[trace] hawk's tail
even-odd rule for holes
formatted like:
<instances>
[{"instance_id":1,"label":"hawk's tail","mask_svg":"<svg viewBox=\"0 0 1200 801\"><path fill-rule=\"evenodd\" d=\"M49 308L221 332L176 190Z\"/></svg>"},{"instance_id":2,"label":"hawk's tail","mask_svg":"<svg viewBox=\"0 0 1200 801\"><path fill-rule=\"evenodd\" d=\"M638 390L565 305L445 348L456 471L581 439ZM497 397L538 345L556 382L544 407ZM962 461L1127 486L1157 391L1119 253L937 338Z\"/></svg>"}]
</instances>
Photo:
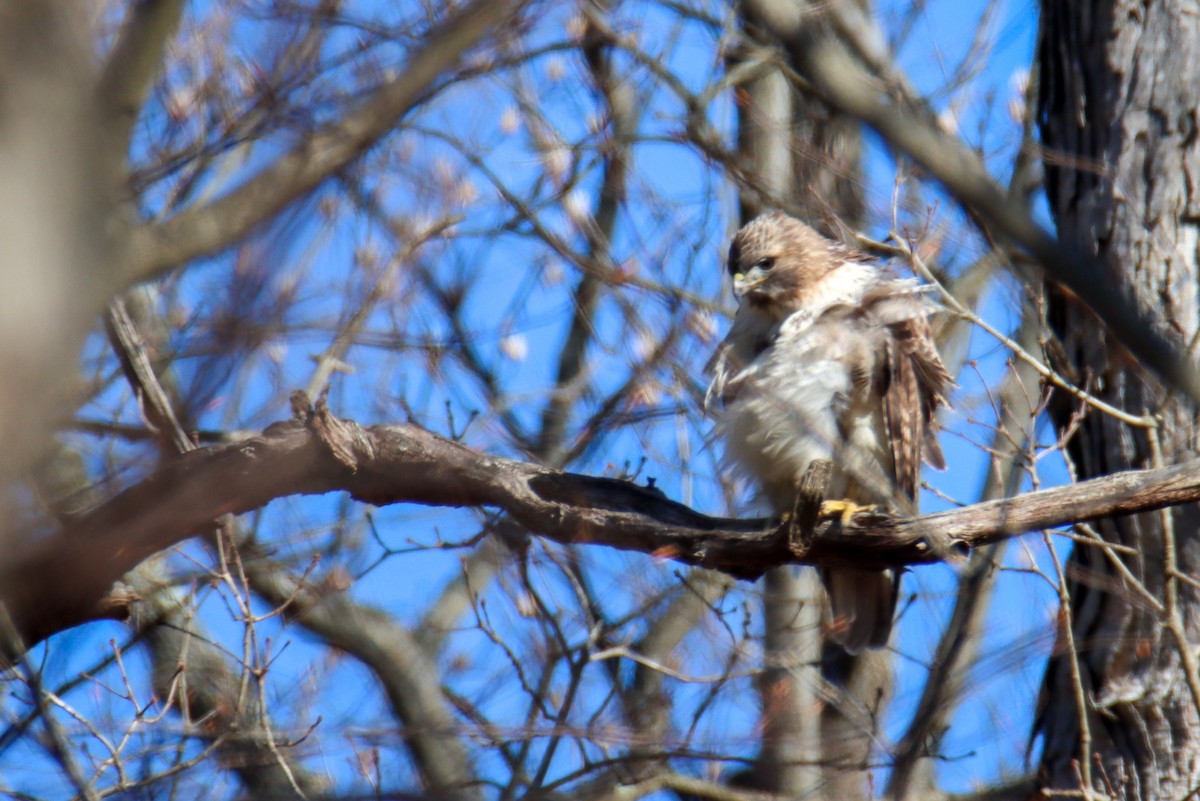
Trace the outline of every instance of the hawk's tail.
<instances>
[{"instance_id":1,"label":"hawk's tail","mask_svg":"<svg viewBox=\"0 0 1200 801\"><path fill-rule=\"evenodd\" d=\"M830 603L832 615L829 636L853 655L866 648L883 648L888 644L898 597L899 577L894 570L866 570L851 568L836 568L823 571L823 581Z\"/></svg>"}]
</instances>

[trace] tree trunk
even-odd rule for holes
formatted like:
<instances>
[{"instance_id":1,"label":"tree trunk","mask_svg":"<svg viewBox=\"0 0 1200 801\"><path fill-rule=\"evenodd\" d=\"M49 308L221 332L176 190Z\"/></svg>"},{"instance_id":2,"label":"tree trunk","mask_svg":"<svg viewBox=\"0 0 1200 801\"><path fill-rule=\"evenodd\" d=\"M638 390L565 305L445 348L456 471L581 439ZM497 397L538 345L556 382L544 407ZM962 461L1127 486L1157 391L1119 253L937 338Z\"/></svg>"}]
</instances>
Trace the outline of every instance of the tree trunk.
<instances>
[{"instance_id":1,"label":"tree trunk","mask_svg":"<svg viewBox=\"0 0 1200 801\"><path fill-rule=\"evenodd\" d=\"M817 692L819 676L821 590L814 570L799 572L787 565L769 571L763 581L764 665L757 683L762 706L762 743L751 785L789 798L811 796L819 786L820 737ZM739 150L750 168L754 186L741 188L742 223L783 202L791 202L794 194L792 136L793 90L783 72L773 67L750 81L739 91Z\"/></svg>"},{"instance_id":2,"label":"tree trunk","mask_svg":"<svg viewBox=\"0 0 1200 801\"><path fill-rule=\"evenodd\" d=\"M839 645L824 642L821 625L824 592L815 571L783 567L768 572L764 582L764 667L760 682L763 742L755 785L792 799L819 795L846 800L870 797L867 766L876 739L877 713L891 687L891 653L873 651L850 657ZM756 184L741 191L742 222L783 203L791 213L831 237L840 237L844 226L858 228L865 205L861 176L861 127L858 122L833 111L824 102L798 91L782 72L772 68L746 84L739 94L739 148ZM743 9L748 27L755 28L763 4L753 3ZM823 26L822 15L809 11L805 23Z\"/></svg>"},{"instance_id":3,"label":"tree trunk","mask_svg":"<svg viewBox=\"0 0 1200 801\"><path fill-rule=\"evenodd\" d=\"M1195 79L1200 52L1200 18L1180 0L1157 3L1043 1L1039 122L1046 151L1047 194L1061 239L1074 240L1095 254L1096 281L1132 291L1163 333L1183 345L1196 346L1198 317L1197 248L1200 217L1200 83ZM1130 572L1161 605L1138 601L1139 594L1098 548L1077 547L1068 566L1071 617L1060 616L1059 644L1047 670L1034 733L1044 738L1040 780L1044 790L1093 789L1115 798L1183 798L1194 791L1200 778L1200 727L1197 715L1194 659L1180 644L1197 641L1197 598L1193 585L1171 577L1172 559L1185 575L1200 567L1197 507L1191 504L1172 511L1104 521L1096 526L1105 538L1135 549L1136 555L1122 556ZM1159 416L1158 429L1134 426L1090 410L1067 445L1067 455L1078 478L1090 478L1133 467L1176 462L1197 455L1197 412L1191 402L1168 392L1113 341L1070 293L1048 286L1048 323L1057 340L1048 345L1049 357L1082 387L1131 414ZM1061 392L1050 412L1064 431L1081 406Z\"/></svg>"}]
</instances>

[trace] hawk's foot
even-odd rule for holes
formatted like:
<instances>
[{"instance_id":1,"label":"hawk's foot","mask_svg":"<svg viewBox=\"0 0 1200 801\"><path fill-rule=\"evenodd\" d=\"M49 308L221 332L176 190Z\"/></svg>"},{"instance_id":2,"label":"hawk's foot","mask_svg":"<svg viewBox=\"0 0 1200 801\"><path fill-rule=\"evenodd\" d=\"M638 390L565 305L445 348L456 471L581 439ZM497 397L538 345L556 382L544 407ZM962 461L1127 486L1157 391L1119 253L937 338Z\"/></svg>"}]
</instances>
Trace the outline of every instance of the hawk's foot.
<instances>
[{"instance_id":1,"label":"hawk's foot","mask_svg":"<svg viewBox=\"0 0 1200 801\"><path fill-rule=\"evenodd\" d=\"M819 516L823 518L839 517L842 525L847 525L856 514L869 511L876 511L879 507L869 504L861 505L849 500L826 500L821 504Z\"/></svg>"}]
</instances>

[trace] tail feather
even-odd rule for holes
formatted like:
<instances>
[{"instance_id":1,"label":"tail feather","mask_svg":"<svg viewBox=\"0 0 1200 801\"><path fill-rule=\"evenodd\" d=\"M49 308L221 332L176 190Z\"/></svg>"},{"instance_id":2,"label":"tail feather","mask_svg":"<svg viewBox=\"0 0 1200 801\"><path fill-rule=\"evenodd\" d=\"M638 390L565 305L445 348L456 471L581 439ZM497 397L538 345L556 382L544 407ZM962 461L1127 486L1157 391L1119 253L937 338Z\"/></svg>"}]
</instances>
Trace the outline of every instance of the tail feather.
<instances>
[{"instance_id":1,"label":"tail feather","mask_svg":"<svg viewBox=\"0 0 1200 801\"><path fill-rule=\"evenodd\" d=\"M894 570L865 570L850 568L836 568L823 571L823 581L830 603L832 618L829 636L853 655L866 648L878 649L886 646L889 639L898 598L899 578Z\"/></svg>"}]
</instances>

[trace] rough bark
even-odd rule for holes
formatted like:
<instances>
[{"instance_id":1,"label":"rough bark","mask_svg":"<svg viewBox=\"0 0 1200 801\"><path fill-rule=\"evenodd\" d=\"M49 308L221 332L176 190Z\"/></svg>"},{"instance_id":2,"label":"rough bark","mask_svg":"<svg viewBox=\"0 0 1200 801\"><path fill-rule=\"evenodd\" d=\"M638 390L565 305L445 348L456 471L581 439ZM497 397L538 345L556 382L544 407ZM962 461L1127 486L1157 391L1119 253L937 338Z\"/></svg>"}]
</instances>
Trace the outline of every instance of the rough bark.
<instances>
[{"instance_id":1,"label":"rough bark","mask_svg":"<svg viewBox=\"0 0 1200 801\"><path fill-rule=\"evenodd\" d=\"M1073 239L1094 254L1094 283L1115 294L1131 294L1160 336L1187 348L1194 345L1200 313L1197 290L1200 159L1200 86L1194 78L1200 51L1200 21L1186 3L1077 3L1043 0L1044 32L1039 55L1042 79L1038 117L1044 142L1048 198L1062 239ZM1116 798L1180 798L1193 792L1200 777L1200 724L1189 684L1196 685L1178 640L1197 641L1197 598L1193 586L1168 574L1172 558L1185 575L1200 567L1197 506L1190 504L1167 512L1102 521L1097 530L1107 539L1133 549L1122 557L1131 574L1164 605L1158 610L1113 587L1123 582L1099 550L1077 547L1069 565L1072 631L1061 631L1058 650L1048 666L1035 733L1045 739L1040 781L1045 789L1078 789L1083 783ZM1107 402L1130 412L1160 416L1158 431L1131 428L1107 415L1088 413L1066 450L1080 479L1158 464L1153 439L1161 441L1161 461L1170 463L1192 458L1197 452L1197 415L1193 403L1167 391L1121 348L1069 291L1050 285L1047 320L1059 338L1051 349L1069 375ZM1075 404L1063 397L1052 411L1060 427L1070 426Z\"/></svg>"}]
</instances>

